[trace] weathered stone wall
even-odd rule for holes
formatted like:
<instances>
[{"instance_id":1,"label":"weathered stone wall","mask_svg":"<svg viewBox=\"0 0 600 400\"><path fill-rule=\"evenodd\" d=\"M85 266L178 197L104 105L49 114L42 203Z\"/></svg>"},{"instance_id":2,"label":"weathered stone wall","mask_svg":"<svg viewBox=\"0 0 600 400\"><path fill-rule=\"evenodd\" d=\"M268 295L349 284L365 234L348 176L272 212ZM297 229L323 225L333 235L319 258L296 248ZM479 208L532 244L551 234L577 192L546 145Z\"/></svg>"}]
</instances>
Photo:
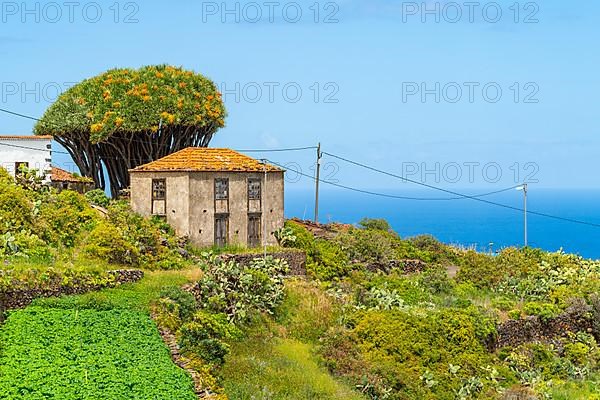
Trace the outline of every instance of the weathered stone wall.
<instances>
[{"instance_id":1,"label":"weathered stone wall","mask_svg":"<svg viewBox=\"0 0 600 400\"><path fill-rule=\"evenodd\" d=\"M63 295L68 295L79 294L102 289L108 287L114 287L123 284L136 282L142 279L144 275L143 271L139 270L117 270L107 272L115 277L114 282L107 286L95 285L73 286L64 286L58 285L52 288L20 290L16 290L0 292L0 314L8 309L21 308L25 307L31 303L34 299L44 297L55 297Z\"/></svg>"},{"instance_id":2,"label":"weathered stone wall","mask_svg":"<svg viewBox=\"0 0 600 400\"><path fill-rule=\"evenodd\" d=\"M148 217L152 216L152 179L166 179L166 199L165 212L167 221L175 230L179 236L190 236L190 200L198 201L198 199L190 199L190 189L189 174L185 172L134 172L130 174L130 202L133 210L143 216Z\"/></svg>"},{"instance_id":3,"label":"weathered stone wall","mask_svg":"<svg viewBox=\"0 0 600 400\"><path fill-rule=\"evenodd\" d=\"M290 268L289 275L294 276L302 276L306 275L306 253L303 251L297 250L299 251L288 251L267 253L267 255L277 259L281 259L286 261ZM233 260L243 265L247 265L253 260L257 258L262 258L262 253L245 253L243 254L228 254L220 255L220 258L225 261Z\"/></svg>"},{"instance_id":4,"label":"weathered stone wall","mask_svg":"<svg viewBox=\"0 0 600 400\"><path fill-rule=\"evenodd\" d=\"M260 234L262 238L266 226L266 241L268 246L278 244L273 233L284 225L284 172L268 172L266 185L264 181L264 173L234 172L131 172L131 206L134 211L144 216L150 216L152 212L152 179L166 179L166 220L175 230L179 236L187 236L195 246L205 247L212 246L215 241L215 213L228 213L228 244L246 245L248 241L248 213L258 213L262 215ZM229 198L224 207L216 203L214 197L214 181L219 178L229 179ZM262 183L261 202L257 205L248 201L248 179L260 179Z\"/></svg>"},{"instance_id":5,"label":"weathered stone wall","mask_svg":"<svg viewBox=\"0 0 600 400\"><path fill-rule=\"evenodd\" d=\"M575 333L580 332L593 333L597 336L599 332L594 332L594 320L592 316L592 307L586 304L577 304L570 307L555 318L545 321L536 316L529 316L523 319L507 321L498 327L498 336L495 348L510 347L515 347L525 343L533 342L546 343L555 343L559 338L567 337L569 333Z\"/></svg>"},{"instance_id":6,"label":"weathered stone wall","mask_svg":"<svg viewBox=\"0 0 600 400\"><path fill-rule=\"evenodd\" d=\"M371 272L375 272L380 271L389 274L393 270L398 270L402 271L407 274L414 273L422 272L427 268L427 264L420 260L405 259L403 260L391 260L386 263L374 263L366 265L366 269Z\"/></svg>"}]
</instances>

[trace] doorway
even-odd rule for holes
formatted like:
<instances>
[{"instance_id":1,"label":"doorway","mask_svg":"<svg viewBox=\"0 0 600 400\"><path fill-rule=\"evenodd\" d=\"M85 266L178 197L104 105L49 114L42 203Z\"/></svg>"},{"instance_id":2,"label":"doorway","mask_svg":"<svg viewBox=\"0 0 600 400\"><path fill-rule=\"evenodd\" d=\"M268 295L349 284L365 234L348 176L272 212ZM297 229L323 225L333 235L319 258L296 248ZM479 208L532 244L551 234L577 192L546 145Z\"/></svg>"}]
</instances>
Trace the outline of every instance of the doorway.
<instances>
[{"instance_id":1,"label":"doorway","mask_svg":"<svg viewBox=\"0 0 600 400\"><path fill-rule=\"evenodd\" d=\"M261 214L248 214L248 247L257 247L261 245Z\"/></svg>"},{"instance_id":2,"label":"doorway","mask_svg":"<svg viewBox=\"0 0 600 400\"><path fill-rule=\"evenodd\" d=\"M223 246L227 245L228 237L228 214L216 214L215 217L215 245L219 247L223 247Z\"/></svg>"}]
</instances>

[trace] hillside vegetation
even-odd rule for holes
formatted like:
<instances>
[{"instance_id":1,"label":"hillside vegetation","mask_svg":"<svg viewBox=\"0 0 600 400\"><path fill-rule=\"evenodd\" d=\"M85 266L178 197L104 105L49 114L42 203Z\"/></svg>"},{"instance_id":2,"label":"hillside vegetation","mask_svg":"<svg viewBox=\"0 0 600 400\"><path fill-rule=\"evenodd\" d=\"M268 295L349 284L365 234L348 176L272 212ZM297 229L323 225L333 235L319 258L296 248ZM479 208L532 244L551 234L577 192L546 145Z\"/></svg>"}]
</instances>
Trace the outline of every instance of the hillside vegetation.
<instances>
[{"instance_id":1,"label":"hillside vegetation","mask_svg":"<svg viewBox=\"0 0 600 400\"><path fill-rule=\"evenodd\" d=\"M4 262L0 272L0 293L22 293L39 288L70 288L86 285L95 290L85 294L37 299L24 310L8 311L0 332L0 399L85 398L188 399L196 394L208 399L389 399L394 400L433 399L600 399L600 352L597 341L600 337L600 262L558 252L509 248L494 255L462 250L440 243L430 236L402 239L382 220L363 220L359 226L309 224L291 220L276 234L281 246L306 252L308 277L289 277L286 262L260 257L245 265L223 259L210 250L194 249L176 237L162 221L146 219L132 213L126 203L108 201L100 191L84 196L68 191L59 194L41 188L33 182L16 182L0 171L0 257ZM109 270L133 268L145 270L141 282L112 286Z\"/></svg>"}]
</instances>

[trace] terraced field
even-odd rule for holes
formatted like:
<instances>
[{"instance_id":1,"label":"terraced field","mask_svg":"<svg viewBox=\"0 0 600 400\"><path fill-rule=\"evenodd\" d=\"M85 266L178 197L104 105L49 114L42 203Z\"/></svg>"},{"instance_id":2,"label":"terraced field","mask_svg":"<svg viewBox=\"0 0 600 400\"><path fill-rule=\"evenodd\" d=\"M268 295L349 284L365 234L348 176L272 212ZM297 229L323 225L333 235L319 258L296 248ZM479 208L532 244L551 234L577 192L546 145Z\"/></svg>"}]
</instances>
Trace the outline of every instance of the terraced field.
<instances>
[{"instance_id":1,"label":"terraced field","mask_svg":"<svg viewBox=\"0 0 600 400\"><path fill-rule=\"evenodd\" d=\"M165 399L196 400L190 376L171 362L169 352L163 343L155 325L145 313L121 309L114 309L105 311L88 309L60 309L37 307L30 307L24 310L12 312L0 332L0 398L10 400L58 399L65 400L98 399L106 400L125 399Z\"/></svg>"}]
</instances>

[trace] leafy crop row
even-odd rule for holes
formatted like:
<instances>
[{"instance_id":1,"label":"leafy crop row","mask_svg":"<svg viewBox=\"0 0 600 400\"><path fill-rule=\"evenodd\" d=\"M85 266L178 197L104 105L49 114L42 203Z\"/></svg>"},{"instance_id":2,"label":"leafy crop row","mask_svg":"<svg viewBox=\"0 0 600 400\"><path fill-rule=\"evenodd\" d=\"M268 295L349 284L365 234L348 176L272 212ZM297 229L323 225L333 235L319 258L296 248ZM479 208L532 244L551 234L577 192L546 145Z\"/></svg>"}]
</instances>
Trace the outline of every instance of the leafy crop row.
<instances>
[{"instance_id":1,"label":"leafy crop row","mask_svg":"<svg viewBox=\"0 0 600 400\"><path fill-rule=\"evenodd\" d=\"M154 324L145 314L124 310L99 311L95 310L65 310L31 307L25 310L12 312L0 332L0 398L10 400L58 399L65 400L96 399L100 400L137 399L191 400L196 399L190 377L172 363L169 352L163 343Z\"/></svg>"}]
</instances>

